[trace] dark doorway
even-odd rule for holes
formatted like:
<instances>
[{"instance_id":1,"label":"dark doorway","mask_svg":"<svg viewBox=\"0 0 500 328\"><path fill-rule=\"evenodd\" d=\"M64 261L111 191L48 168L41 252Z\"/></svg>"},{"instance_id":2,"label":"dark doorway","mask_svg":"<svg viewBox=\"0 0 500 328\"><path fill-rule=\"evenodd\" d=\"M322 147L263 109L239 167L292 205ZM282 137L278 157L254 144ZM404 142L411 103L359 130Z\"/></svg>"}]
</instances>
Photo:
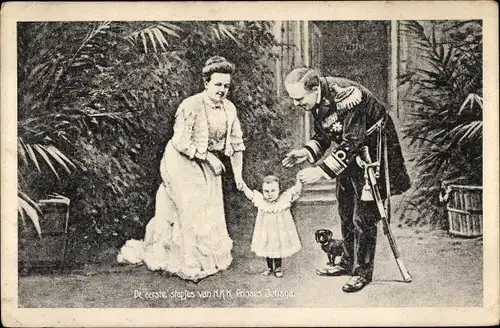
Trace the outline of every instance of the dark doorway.
<instances>
[{"instance_id":1,"label":"dark doorway","mask_svg":"<svg viewBox=\"0 0 500 328\"><path fill-rule=\"evenodd\" d=\"M390 21L312 21L319 29L321 33L322 54L321 67L322 76L342 76L358 82L368 88L381 100L387 103L388 99L388 90L390 62Z\"/></svg>"}]
</instances>

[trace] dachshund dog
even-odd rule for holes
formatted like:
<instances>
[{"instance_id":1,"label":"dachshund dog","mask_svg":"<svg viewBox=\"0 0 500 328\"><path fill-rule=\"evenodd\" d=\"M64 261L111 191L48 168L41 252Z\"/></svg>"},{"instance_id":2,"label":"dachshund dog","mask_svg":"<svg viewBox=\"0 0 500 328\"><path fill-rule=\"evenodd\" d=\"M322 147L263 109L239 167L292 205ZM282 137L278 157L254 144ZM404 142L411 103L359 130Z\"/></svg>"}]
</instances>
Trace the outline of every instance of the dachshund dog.
<instances>
[{"instance_id":1,"label":"dachshund dog","mask_svg":"<svg viewBox=\"0 0 500 328\"><path fill-rule=\"evenodd\" d=\"M315 236L315 241L321 245L321 249L327 254L328 260L328 265L335 266L335 258L342 255L343 247L343 240L334 239L332 238L333 234L331 230L325 229L321 229L316 231Z\"/></svg>"}]
</instances>

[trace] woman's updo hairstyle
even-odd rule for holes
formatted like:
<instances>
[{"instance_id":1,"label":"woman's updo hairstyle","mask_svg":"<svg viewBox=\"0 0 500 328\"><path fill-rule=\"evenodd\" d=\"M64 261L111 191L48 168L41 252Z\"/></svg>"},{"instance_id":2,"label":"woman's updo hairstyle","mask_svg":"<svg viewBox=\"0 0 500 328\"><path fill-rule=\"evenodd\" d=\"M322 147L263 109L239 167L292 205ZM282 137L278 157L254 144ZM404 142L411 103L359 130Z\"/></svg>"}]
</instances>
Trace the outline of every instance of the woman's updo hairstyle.
<instances>
[{"instance_id":1,"label":"woman's updo hairstyle","mask_svg":"<svg viewBox=\"0 0 500 328\"><path fill-rule=\"evenodd\" d=\"M206 61L205 65L202 70L202 74L204 82L209 82L212 74L215 73L232 74L235 69L235 65L227 60L227 59L221 56L213 56Z\"/></svg>"}]
</instances>

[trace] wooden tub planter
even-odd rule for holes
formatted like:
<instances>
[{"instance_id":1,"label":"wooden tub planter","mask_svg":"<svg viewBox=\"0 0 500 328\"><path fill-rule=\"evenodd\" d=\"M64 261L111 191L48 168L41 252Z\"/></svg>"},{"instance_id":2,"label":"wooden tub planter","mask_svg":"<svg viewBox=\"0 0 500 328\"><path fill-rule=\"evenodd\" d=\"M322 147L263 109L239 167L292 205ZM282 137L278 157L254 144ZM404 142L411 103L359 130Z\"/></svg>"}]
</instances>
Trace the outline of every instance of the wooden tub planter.
<instances>
[{"instance_id":1,"label":"wooden tub planter","mask_svg":"<svg viewBox=\"0 0 500 328\"><path fill-rule=\"evenodd\" d=\"M483 190L482 186L454 185L449 185L447 188L445 197L443 197L447 204L447 208L449 228L449 232L451 235L463 237L479 237L483 235L483 205L482 198Z\"/></svg>"},{"instance_id":2,"label":"wooden tub planter","mask_svg":"<svg viewBox=\"0 0 500 328\"><path fill-rule=\"evenodd\" d=\"M58 198L39 200L39 206L42 213L39 219L42 233L41 238L37 233L34 227L30 226L20 230L19 237L19 245L18 260L20 272L26 274L33 269L43 270L43 271L56 269L62 271L65 265L65 259L67 250L69 215L69 199L62 197Z\"/></svg>"}]
</instances>

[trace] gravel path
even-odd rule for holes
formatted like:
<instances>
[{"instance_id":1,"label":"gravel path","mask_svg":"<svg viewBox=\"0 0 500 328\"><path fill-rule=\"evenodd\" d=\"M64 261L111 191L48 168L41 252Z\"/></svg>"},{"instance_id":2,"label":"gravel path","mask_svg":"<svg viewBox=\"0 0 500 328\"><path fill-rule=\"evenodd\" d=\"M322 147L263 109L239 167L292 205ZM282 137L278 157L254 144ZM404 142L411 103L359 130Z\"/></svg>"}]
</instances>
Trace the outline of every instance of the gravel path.
<instances>
[{"instance_id":1,"label":"gravel path","mask_svg":"<svg viewBox=\"0 0 500 328\"><path fill-rule=\"evenodd\" d=\"M145 267L117 267L92 269L83 274L41 276L35 275L19 278L19 307L83 307L87 308L104 307L112 308L183 307L458 307L471 307L482 306L483 285L482 281L483 271L482 240L453 238L438 232L417 233L412 228L393 228L404 259L413 277L413 283L403 283L387 241L380 228L377 248L374 281L360 292L352 294L342 293L341 288L348 277L320 277L315 274L315 268L326 263L326 258L313 239L315 230L321 228L331 228L337 235L340 230L335 209L331 206L319 206L301 205L295 209L297 225L304 247L300 252L283 262L284 277L279 279L272 276L266 277L259 274L265 267L265 260L256 257L249 251L253 220L246 218L235 218L239 224L230 224L230 233L235 242L233 254L234 261L230 269L195 284L147 270ZM332 221L331 213L336 216Z\"/></svg>"}]
</instances>

